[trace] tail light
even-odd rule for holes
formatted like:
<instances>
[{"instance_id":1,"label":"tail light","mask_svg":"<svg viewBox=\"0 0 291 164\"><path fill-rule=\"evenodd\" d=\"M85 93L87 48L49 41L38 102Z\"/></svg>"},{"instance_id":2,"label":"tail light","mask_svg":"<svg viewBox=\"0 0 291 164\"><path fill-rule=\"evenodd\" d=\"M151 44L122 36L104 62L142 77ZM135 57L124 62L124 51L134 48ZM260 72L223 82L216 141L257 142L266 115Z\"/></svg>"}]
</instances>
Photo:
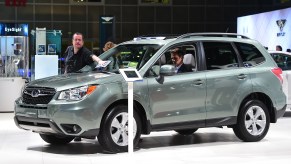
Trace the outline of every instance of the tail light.
<instances>
[{"instance_id":1,"label":"tail light","mask_svg":"<svg viewBox=\"0 0 291 164\"><path fill-rule=\"evenodd\" d=\"M276 77L278 78L281 83L282 85L283 83L283 77L282 73L283 73L281 68L277 67L272 69L271 70Z\"/></svg>"}]
</instances>

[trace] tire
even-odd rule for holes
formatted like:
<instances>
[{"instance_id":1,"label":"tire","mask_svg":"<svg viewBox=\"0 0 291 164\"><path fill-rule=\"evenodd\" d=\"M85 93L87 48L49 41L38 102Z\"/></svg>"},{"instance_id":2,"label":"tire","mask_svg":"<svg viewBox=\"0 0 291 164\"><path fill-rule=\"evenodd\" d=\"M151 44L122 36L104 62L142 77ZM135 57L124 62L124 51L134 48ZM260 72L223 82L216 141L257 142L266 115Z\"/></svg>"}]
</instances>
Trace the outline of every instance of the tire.
<instances>
[{"instance_id":1,"label":"tire","mask_svg":"<svg viewBox=\"0 0 291 164\"><path fill-rule=\"evenodd\" d=\"M42 139L46 142L53 145L62 145L70 143L75 137L61 136L55 135L43 134L39 134Z\"/></svg>"},{"instance_id":2,"label":"tire","mask_svg":"<svg viewBox=\"0 0 291 164\"><path fill-rule=\"evenodd\" d=\"M175 130L178 134L183 135L190 135L197 131L199 129L197 128L193 129L185 129L179 130Z\"/></svg>"},{"instance_id":3,"label":"tire","mask_svg":"<svg viewBox=\"0 0 291 164\"><path fill-rule=\"evenodd\" d=\"M237 124L233 127L233 130L236 136L240 139L246 142L254 142L262 140L266 135L269 129L270 123L270 118L269 113L266 106L261 101L257 100L250 100L243 104L239 112L237 120Z\"/></svg>"},{"instance_id":4,"label":"tire","mask_svg":"<svg viewBox=\"0 0 291 164\"><path fill-rule=\"evenodd\" d=\"M109 113L108 112L102 120L102 121L99 134L97 137L100 144L102 146L104 150L113 153L124 152L128 151L128 143L127 139L128 135L128 127L127 129L128 121L128 107L125 105L119 105L112 108ZM139 141L141 134L141 122L140 118L136 112L134 111L133 129L134 133L134 147L136 147L139 142Z\"/></svg>"}]
</instances>

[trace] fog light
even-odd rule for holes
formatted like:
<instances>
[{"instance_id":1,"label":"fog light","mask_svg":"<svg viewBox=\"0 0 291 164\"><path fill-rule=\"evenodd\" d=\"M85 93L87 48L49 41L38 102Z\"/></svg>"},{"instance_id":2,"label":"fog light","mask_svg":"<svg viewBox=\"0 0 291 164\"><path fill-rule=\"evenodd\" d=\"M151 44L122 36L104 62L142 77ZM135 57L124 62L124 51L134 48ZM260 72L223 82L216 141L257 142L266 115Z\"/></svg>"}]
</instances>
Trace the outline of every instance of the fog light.
<instances>
[{"instance_id":1,"label":"fog light","mask_svg":"<svg viewBox=\"0 0 291 164\"><path fill-rule=\"evenodd\" d=\"M73 127L73 131L75 132L79 129L78 128L75 124Z\"/></svg>"},{"instance_id":2,"label":"fog light","mask_svg":"<svg viewBox=\"0 0 291 164\"><path fill-rule=\"evenodd\" d=\"M79 133L81 131L81 127L79 125L73 124L61 124L62 128L67 132L65 133L75 134Z\"/></svg>"}]
</instances>

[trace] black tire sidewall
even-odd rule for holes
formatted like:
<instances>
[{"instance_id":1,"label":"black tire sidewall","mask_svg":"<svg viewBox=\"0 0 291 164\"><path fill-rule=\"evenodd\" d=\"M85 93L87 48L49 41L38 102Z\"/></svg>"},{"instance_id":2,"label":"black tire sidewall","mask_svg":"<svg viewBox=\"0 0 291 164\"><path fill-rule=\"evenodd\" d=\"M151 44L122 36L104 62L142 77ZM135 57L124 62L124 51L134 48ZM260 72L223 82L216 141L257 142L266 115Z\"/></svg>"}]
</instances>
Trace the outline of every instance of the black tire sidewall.
<instances>
[{"instance_id":1,"label":"black tire sidewall","mask_svg":"<svg viewBox=\"0 0 291 164\"><path fill-rule=\"evenodd\" d=\"M270 123L270 118L268 110L265 104L258 100L251 100L244 103L244 104L241 108L238 115L238 119L237 123L234 128L234 131L237 136L242 140L248 142L254 142L259 141L265 137L269 129ZM266 125L264 131L259 135L254 136L247 131L245 123L245 119L246 113L251 106L258 106L262 108L265 113L266 119Z\"/></svg>"},{"instance_id":2,"label":"black tire sidewall","mask_svg":"<svg viewBox=\"0 0 291 164\"><path fill-rule=\"evenodd\" d=\"M115 117L119 114L123 112L128 113L128 106L124 105L120 105L113 107L106 115L102 121L101 127L100 128L100 132L98 136L98 138L99 142L106 151L115 152L115 153L119 152L123 152L128 151L128 146L120 146L116 144L113 140L111 136L111 130L110 132L112 122ZM141 121L137 113L134 110L134 116L136 123L136 135L134 139L134 146L136 146L139 142L140 137L141 133Z\"/></svg>"}]
</instances>

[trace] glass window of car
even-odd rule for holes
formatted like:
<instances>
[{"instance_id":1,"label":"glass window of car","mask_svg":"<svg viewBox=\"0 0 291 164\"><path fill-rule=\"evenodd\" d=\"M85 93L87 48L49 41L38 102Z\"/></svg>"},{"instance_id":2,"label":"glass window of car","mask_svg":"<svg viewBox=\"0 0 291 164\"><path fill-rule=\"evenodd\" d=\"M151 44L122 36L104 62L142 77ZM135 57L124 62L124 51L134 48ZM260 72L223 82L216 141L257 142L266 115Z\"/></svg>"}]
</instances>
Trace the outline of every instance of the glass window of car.
<instances>
[{"instance_id":1,"label":"glass window of car","mask_svg":"<svg viewBox=\"0 0 291 164\"><path fill-rule=\"evenodd\" d=\"M173 60L171 58L171 52L172 50L177 48L178 49L182 51L184 55L183 58L183 63L189 65L191 65L192 68L195 68L196 66L196 49L195 45L190 44L186 44L184 45L178 45L170 47L164 54L164 55L166 59L166 63L164 64L173 64ZM189 54L189 58L188 56Z\"/></svg>"},{"instance_id":2,"label":"glass window of car","mask_svg":"<svg viewBox=\"0 0 291 164\"><path fill-rule=\"evenodd\" d=\"M283 54L277 53L273 53L271 54L275 62L277 63L278 67L279 67L283 70L291 70L291 56Z\"/></svg>"},{"instance_id":3,"label":"glass window of car","mask_svg":"<svg viewBox=\"0 0 291 164\"><path fill-rule=\"evenodd\" d=\"M196 45L187 43L188 44L182 44L169 47L160 57L151 68L150 72L149 70L149 75L151 76L155 76L159 75L159 71L161 66L164 65L174 65L173 61L171 57L171 51L177 48L178 49L182 51L184 55L183 58L183 62L186 66L187 68L187 72L181 72L179 73L184 73L196 71L197 64L196 61L197 58L196 57L197 52L196 51Z\"/></svg>"},{"instance_id":4,"label":"glass window of car","mask_svg":"<svg viewBox=\"0 0 291 164\"><path fill-rule=\"evenodd\" d=\"M154 55L157 50L161 48L162 45L148 44L127 44L125 45L119 45L102 54L101 56L103 60L109 60L112 62L109 64L116 64L120 65L117 67L128 68L135 68L138 70ZM110 66L108 71L117 73L119 72L112 68L114 68L114 66Z\"/></svg>"},{"instance_id":5,"label":"glass window of car","mask_svg":"<svg viewBox=\"0 0 291 164\"><path fill-rule=\"evenodd\" d=\"M220 69L226 69L235 67L239 67L238 62L237 56L231 43L225 42L203 42L203 46L205 55L206 61L207 70Z\"/></svg>"},{"instance_id":6,"label":"glass window of car","mask_svg":"<svg viewBox=\"0 0 291 164\"><path fill-rule=\"evenodd\" d=\"M255 65L259 64L265 61L265 59L264 57L261 53L255 46L251 44L241 43L235 43L236 46L243 61L245 67L251 67Z\"/></svg>"}]
</instances>

